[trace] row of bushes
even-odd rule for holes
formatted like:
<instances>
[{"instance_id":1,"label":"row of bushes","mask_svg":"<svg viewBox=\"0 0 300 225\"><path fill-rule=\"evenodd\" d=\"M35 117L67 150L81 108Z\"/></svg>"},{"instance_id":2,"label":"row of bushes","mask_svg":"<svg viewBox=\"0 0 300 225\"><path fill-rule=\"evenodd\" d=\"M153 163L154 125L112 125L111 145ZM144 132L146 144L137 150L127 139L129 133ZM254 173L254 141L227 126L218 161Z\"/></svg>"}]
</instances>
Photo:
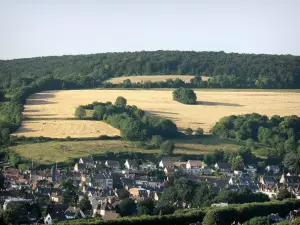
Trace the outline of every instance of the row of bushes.
<instances>
[{"instance_id":1,"label":"row of bushes","mask_svg":"<svg viewBox=\"0 0 300 225\"><path fill-rule=\"evenodd\" d=\"M203 222L206 225L217 225L232 224L234 221L242 223L254 217L263 216L267 216L273 213L277 213L281 216L285 216L291 211L295 209L300 209L300 200L286 200L284 201L275 201L264 203L251 203L239 205L235 205L227 207L218 208L210 210L204 217Z\"/></svg>"},{"instance_id":2,"label":"row of bushes","mask_svg":"<svg viewBox=\"0 0 300 225\"><path fill-rule=\"evenodd\" d=\"M181 215L174 215L152 216L130 217L129 217L113 220L96 220L98 219L92 220L77 220L65 221L59 224L64 225L74 224L80 225L78 224L101 225L129 225L127 224L136 225L141 225L139 224L148 225L167 225L186 224L191 223L196 221L200 221L204 218L205 214L205 211L199 210Z\"/></svg>"},{"instance_id":3,"label":"row of bushes","mask_svg":"<svg viewBox=\"0 0 300 225\"><path fill-rule=\"evenodd\" d=\"M221 225L230 224L234 222L234 221L242 223L254 217L261 216L267 216L273 213L277 213L282 216L285 216L292 210L300 208L300 200L287 200L285 201L276 201L264 203L253 203L238 205L234 205L226 207L222 207L209 210L210 209L203 209L186 211L181 214L176 213L172 215L155 216L129 217L113 220L105 220L105 221L97 219L92 220L77 220L65 221L59 224L63 225L74 224L81 225L79 224L100 225L129 225L142 224L146 225L148 224L177 225L186 224L194 222L203 221L203 225Z\"/></svg>"}]
</instances>

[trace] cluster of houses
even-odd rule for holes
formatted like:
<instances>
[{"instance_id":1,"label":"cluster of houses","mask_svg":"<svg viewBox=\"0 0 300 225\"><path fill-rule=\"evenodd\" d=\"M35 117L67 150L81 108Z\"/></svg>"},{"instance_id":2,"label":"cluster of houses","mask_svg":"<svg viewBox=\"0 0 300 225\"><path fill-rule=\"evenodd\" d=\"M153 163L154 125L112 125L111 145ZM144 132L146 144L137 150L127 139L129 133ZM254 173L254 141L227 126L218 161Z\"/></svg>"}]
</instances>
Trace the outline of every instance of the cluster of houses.
<instances>
[{"instance_id":1,"label":"cluster of houses","mask_svg":"<svg viewBox=\"0 0 300 225\"><path fill-rule=\"evenodd\" d=\"M46 213L42 220L32 213L28 214L28 219L33 222L38 221L45 224L71 219L100 216L104 219L114 219L120 217L117 211L117 207L120 201L120 196L125 189L129 193L129 197L138 201L144 199L149 198L158 201L166 186L169 177L178 172L190 180L206 182L208 186L217 192L225 188L229 190L238 190L246 187L255 192L262 192L272 197L276 197L276 194L282 186L288 187L296 196L300 196L300 177L287 174L282 175L278 181L278 176L280 172L280 168L276 166L270 166L266 167L266 172L274 175L260 176L258 181L253 178L257 171L256 167L252 165L245 166L244 171L232 171L229 163L217 163L212 166L207 166L202 160L189 160L186 162L180 162L170 158L163 158L156 164L151 162L140 165L136 160L126 160L124 164L116 160L97 160L92 157L86 157L79 160L71 170L58 170L55 165L49 170L30 170L24 171L14 168L4 168L3 173L5 180L5 188L1 191L0 198L4 211L12 203L16 202L20 203L25 202L29 203L38 202ZM63 196L64 189L61 185L62 180L66 181L71 181L78 191L79 201L85 196L87 196L92 206L92 210L84 211L80 210L80 208L71 206L65 203ZM217 170L222 176L214 176Z\"/></svg>"}]
</instances>

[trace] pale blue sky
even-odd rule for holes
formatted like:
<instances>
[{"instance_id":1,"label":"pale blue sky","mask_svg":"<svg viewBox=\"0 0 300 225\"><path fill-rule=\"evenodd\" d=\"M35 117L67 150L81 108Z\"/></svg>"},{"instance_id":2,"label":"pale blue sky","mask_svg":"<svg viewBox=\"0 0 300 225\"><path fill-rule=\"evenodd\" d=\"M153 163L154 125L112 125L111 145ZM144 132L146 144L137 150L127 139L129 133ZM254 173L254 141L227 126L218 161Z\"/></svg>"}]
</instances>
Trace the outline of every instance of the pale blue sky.
<instances>
[{"instance_id":1,"label":"pale blue sky","mask_svg":"<svg viewBox=\"0 0 300 225\"><path fill-rule=\"evenodd\" d=\"M150 50L178 50L217 51L251 53L288 54L300 55L300 0L118 0L24 0L0 0L0 59L6 59L41 56L72 54L86 54L93 53Z\"/></svg>"}]
</instances>

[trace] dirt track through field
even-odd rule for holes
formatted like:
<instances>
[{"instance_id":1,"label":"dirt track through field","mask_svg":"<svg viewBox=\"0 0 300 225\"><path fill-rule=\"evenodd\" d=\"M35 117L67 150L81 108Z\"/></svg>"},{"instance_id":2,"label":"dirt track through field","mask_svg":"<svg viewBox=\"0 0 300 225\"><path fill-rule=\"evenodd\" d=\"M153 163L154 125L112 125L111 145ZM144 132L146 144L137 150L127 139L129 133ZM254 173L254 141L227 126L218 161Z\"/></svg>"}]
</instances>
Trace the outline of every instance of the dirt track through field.
<instances>
[{"instance_id":1,"label":"dirt track through field","mask_svg":"<svg viewBox=\"0 0 300 225\"><path fill-rule=\"evenodd\" d=\"M225 116L252 113L254 112L271 116L275 114L283 116L290 115L296 115L300 116L300 93L294 92L281 92L277 91L273 92L250 91L206 90L201 91L197 90L198 101L197 105L185 105L172 100L172 90L72 90L70 91L52 91L39 93L35 94L29 98L25 107L24 116L31 119L23 121L22 126L15 134L17 135L32 136L63 137L96 137L104 134L109 136L118 135L119 131L100 121L86 121L64 120L64 118L74 118L74 111L77 106L87 104L96 101L104 102L109 101L114 102L117 97L121 96L125 97L130 105L135 105L144 110L146 110L150 113L171 119L176 123L179 128L184 129L188 127L195 129L201 126L207 132L221 118Z\"/></svg>"}]
</instances>

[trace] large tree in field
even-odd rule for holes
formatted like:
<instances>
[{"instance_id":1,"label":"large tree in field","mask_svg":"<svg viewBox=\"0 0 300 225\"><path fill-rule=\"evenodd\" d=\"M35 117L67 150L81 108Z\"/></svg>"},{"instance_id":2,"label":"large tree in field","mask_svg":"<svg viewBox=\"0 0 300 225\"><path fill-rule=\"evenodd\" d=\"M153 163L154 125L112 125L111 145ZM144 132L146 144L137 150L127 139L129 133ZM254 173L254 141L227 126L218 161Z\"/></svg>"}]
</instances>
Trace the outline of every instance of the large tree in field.
<instances>
[{"instance_id":1,"label":"large tree in field","mask_svg":"<svg viewBox=\"0 0 300 225\"><path fill-rule=\"evenodd\" d=\"M287 153L284 158L283 163L285 167L289 169L293 172L297 174L300 174L300 151L292 151L288 153Z\"/></svg>"},{"instance_id":2,"label":"large tree in field","mask_svg":"<svg viewBox=\"0 0 300 225\"><path fill-rule=\"evenodd\" d=\"M127 103L127 101L124 97L120 96L118 97L117 98L115 102L115 106L120 107L125 107Z\"/></svg>"}]
</instances>

